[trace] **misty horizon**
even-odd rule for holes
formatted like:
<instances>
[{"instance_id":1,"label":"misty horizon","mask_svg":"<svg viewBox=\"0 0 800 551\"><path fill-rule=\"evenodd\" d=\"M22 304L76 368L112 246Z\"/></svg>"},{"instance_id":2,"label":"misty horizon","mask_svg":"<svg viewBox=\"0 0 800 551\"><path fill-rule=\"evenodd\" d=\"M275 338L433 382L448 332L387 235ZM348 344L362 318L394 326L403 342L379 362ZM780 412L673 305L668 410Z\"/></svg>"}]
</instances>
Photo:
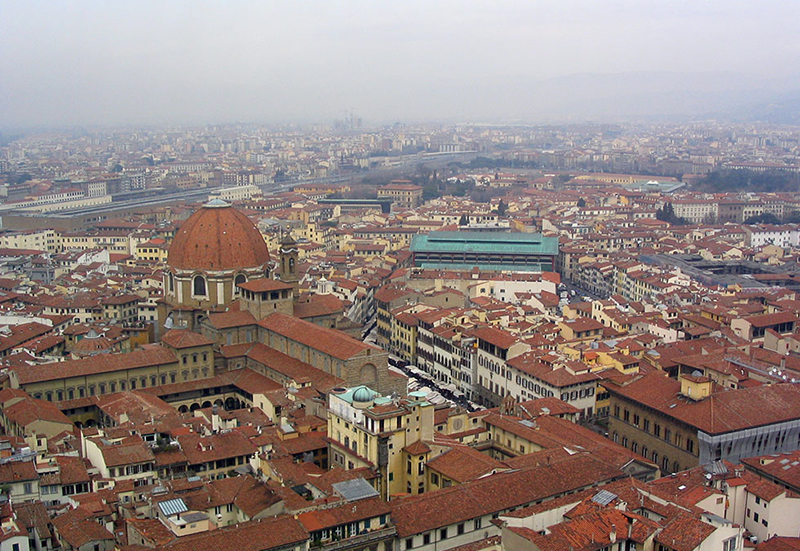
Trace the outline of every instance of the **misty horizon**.
<instances>
[{"instance_id":1,"label":"misty horizon","mask_svg":"<svg viewBox=\"0 0 800 551\"><path fill-rule=\"evenodd\" d=\"M600 4L580 1L535 5L523 2L495 3L410 2L394 5L334 1L293 4L236 2L224 5L142 2L123 5L76 2L1 2L0 47L6 53L0 61L0 128L167 124L280 123L329 123L349 111L371 124L432 122L548 124L577 122L674 121L701 118L742 119L763 117L764 107L779 104L778 115L794 117L800 92L800 50L795 35L800 9L794 2L675 2L668 5L645 5L627 0Z\"/></svg>"}]
</instances>

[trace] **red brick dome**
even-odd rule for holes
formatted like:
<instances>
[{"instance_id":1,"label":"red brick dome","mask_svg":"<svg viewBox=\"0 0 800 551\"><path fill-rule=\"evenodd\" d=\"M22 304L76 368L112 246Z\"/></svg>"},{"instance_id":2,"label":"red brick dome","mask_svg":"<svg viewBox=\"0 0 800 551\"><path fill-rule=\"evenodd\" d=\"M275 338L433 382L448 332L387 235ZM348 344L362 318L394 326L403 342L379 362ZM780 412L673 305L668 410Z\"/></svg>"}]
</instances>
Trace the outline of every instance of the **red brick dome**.
<instances>
[{"instance_id":1,"label":"red brick dome","mask_svg":"<svg viewBox=\"0 0 800 551\"><path fill-rule=\"evenodd\" d=\"M194 213L181 225L170 246L167 263L172 269L186 270L221 271L261 267L271 259L267 246L260 232L249 218L224 201L216 199L210 202Z\"/></svg>"}]
</instances>

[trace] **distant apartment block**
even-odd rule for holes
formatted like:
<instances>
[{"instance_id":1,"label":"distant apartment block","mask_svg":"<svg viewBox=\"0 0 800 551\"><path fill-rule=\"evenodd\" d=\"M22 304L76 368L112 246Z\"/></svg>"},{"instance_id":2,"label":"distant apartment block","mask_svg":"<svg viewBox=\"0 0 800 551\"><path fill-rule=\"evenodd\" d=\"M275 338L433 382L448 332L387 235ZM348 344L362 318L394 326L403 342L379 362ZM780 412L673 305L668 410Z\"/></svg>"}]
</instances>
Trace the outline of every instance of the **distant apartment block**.
<instances>
[{"instance_id":1,"label":"distant apartment block","mask_svg":"<svg viewBox=\"0 0 800 551\"><path fill-rule=\"evenodd\" d=\"M377 195L378 199L391 199L394 206L401 208L415 208L422 204L422 194L423 188L406 180L397 180L377 189Z\"/></svg>"}]
</instances>

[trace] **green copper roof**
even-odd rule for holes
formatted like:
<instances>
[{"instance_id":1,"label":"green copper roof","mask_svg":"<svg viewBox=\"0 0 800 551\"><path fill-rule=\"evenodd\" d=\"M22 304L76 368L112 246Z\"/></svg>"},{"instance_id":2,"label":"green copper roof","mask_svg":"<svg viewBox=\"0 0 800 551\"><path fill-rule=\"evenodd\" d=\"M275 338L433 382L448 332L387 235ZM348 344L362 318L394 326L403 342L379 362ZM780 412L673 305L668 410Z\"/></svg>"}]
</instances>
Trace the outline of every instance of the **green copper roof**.
<instances>
[{"instance_id":1,"label":"green copper roof","mask_svg":"<svg viewBox=\"0 0 800 551\"><path fill-rule=\"evenodd\" d=\"M469 271L477 267L480 271L515 272L526 272L536 273L548 271L553 271L554 267L550 264L532 263L508 264L500 263L496 264L484 263L459 263L437 262L420 261L417 266L424 269L438 270Z\"/></svg>"},{"instance_id":2,"label":"green copper roof","mask_svg":"<svg viewBox=\"0 0 800 551\"><path fill-rule=\"evenodd\" d=\"M432 232L428 234L418 234L413 237L410 250L415 253L458 253L513 254L539 254L556 256L558 252L558 239L551 237L545 237L537 233L505 233L483 232Z\"/></svg>"}]
</instances>

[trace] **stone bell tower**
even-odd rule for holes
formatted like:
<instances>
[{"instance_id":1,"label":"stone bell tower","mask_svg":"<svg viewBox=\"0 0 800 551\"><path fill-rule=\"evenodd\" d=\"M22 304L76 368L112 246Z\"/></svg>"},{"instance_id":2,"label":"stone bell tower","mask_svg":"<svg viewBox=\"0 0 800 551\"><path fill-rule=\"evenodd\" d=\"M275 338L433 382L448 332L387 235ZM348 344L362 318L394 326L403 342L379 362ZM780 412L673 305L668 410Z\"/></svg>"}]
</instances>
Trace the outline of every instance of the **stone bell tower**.
<instances>
[{"instance_id":1,"label":"stone bell tower","mask_svg":"<svg viewBox=\"0 0 800 551\"><path fill-rule=\"evenodd\" d=\"M281 281L292 286L295 299L297 299L298 295L299 280L297 267L299 252L296 241L287 232L281 240L280 245L280 268L279 273Z\"/></svg>"}]
</instances>

